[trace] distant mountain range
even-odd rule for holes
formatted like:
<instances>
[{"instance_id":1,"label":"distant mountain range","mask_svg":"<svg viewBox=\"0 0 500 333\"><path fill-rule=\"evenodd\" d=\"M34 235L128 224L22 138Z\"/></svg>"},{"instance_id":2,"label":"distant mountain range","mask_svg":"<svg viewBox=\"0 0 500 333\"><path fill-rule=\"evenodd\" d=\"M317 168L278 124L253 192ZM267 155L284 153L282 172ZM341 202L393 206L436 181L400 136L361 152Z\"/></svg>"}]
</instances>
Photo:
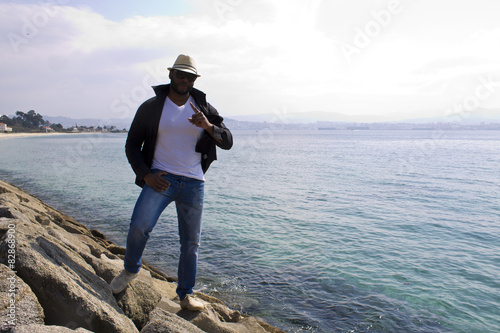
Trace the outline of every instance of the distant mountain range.
<instances>
[{"instance_id":1,"label":"distant mountain range","mask_svg":"<svg viewBox=\"0 0 500 333\"><path fill-rule=\"evenodd\" d=\"M396 122L411 123L429 123L452 122L459 122L466 125L485 123L496 123L500 122L500 110L482 109L478 109L471 112L464 112L453 114L447 114L444 112L435 112L435 114L442 114L442 116L434 117L422 117L422 114L427 114L430 112L398 113L394 113L383 115L349 115L333 112L316 111L306 112L263 114L254 115L232 116L226 117L234 120L250 122L285 123L288 124L298 124L302 123L307 124L320 122L327 122L364 123Z\"/></svg>"},{"instance_id":2,"label":"distant mountain range","mask_svg":"<svg viewBox=\"0 0 500 333\"><path fill-rule=\"evenodd\" d=\"M314 124L322 125L336 123L362 124L377 123L406 123L413 124L436 123L459 123L462 125L474 125L483 123L487 124L492 123L500 123L500 110L494 109L478 109L471 112L452 115L448 115L443 112L441 117L424 118L417 113L396 113L379 116L369 115L349 115L332 112L313 111L309 112L283 113L284 114L274 113L251 115L229 116L225 117L225 124L232 127L243 129L247 128L251 129L264 127L270 124L279 125L292 128L299 128L303 126L309 127ZM44 119L56 124L59 123L65 128L75 126L114 126L118 129L129 129L132 119L128 118L94 119L89 118L83 119L77 119L66 117L61 117L43 116Z\"/></svg>"}]
</instances>

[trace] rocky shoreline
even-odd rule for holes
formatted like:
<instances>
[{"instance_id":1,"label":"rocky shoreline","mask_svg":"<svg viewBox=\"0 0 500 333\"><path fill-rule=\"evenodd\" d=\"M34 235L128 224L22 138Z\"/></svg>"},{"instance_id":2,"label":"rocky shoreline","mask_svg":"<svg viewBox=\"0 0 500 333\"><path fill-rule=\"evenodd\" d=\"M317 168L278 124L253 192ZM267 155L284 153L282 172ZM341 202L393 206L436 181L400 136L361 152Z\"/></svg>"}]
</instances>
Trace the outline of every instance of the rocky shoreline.
<instances>
[{"instance_id":1,"label":"rocky shoreline","mask_svg":"<svg viewBox=\"0 0 500 333\"><path fill-rule=\"evenodd\" d=\"M200 293L195 294L205 305L205 311L191 312L181 309L176 291L175 279L146 264L138 276L125 291L117 295L112 294L109 283L122 268L124 249L111 242L100 231L90 230L73 219L20 189L0 180L0 332L27 332L31 333L44 332L100 332L104 333L121 332L127 333L196 332L212 332L231 333L250 332L284 332L269 325L259 318L245 315L229 308L216 298Z\"/></svg>"}]
</instances>

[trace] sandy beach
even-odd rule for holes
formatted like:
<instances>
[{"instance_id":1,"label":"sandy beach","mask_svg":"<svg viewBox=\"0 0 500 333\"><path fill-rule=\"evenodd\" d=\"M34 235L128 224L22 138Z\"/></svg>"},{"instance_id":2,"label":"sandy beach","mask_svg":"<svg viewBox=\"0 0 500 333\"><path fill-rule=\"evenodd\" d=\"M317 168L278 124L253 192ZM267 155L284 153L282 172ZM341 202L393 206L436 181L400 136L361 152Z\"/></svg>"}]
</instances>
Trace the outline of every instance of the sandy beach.
<instances>
[{"instance_id":1,"label":"sandy beach","mask_svg":"<svg viewBox=\"0 0 500 333\"><path fill-rule=\"evenodd\" d=\"M0 133L0 140L2 140L12 138L32 137L40 136L57 135L72 134L70 133L63 133L53 132L51 133Z\"/></svg>"},{"instance_id":2,"label":"sandy beach","mask_svg":"<svg viewBox=\"0 0 500 333\"><path fill-rule=\"evenodd\" d=\"M62 132L64 133L58 132L50 132L48 133L0 133L0 141L3 140L11 138L35 137L47 136L62 135L85 134L92 134L101 133L99 132L86 132L72 133Z\"/></svg>"}]
</instances>

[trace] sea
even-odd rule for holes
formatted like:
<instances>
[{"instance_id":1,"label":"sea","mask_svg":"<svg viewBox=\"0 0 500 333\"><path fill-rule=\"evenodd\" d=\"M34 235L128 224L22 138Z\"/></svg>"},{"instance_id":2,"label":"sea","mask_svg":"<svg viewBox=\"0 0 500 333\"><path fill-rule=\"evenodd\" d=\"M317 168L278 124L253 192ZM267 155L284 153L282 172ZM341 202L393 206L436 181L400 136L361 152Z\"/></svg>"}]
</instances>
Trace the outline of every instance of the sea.
<instances>
[{"instance_id":1,"label":"sea","mask_svg":"<svg viewBox=\"0 0 500 333\"><path fill-rule=\"evenodd\" d=\"M286 332L362 332L431 333L435 332L500 333L500 131L376 130L288 130L270 128L265 130L234 130L234 148L228 151L218 150L218 157L206 174L204 221L196 290L220 298L230 307L260 318ZM120 246L124 246L131 213L140 192L124 153L126 134L96 133L4 139L0 141L0 179L20 187L93 229L99 230ZM146 261L175 277L179 250L175 207L165 210L153 232L144 255Z\"/></svg>"}]
</instances>

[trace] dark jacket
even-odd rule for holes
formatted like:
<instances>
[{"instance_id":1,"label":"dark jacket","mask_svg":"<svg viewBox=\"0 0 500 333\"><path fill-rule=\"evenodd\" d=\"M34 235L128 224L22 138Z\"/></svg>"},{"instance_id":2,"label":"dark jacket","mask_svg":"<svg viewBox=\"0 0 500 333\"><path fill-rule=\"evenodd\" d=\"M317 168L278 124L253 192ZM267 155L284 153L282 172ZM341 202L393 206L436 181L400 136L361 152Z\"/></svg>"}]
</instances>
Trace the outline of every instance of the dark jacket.
<instances>
[{"instance_id":1,"label":"dark jacket","mask_svg":"<svg viewBox=\"0 0 500 333\"><path fill-rule=\"evenodd\" d=\"M142 188L145 183L143 179L146 174L150 173L153 160L158 132L158 128L164 104L170 88L169 84L152 87L157 95L146 101L139 107L129 130L125 147L126 155L130 164L136 175L136 179L135 183ZM232 134L223 123L223 118L218 114L217 110L206 101L206 95L199 90L193 88L191 94L210 123L214 124L214 137L222 141L218 143L205 131L196 145L196 152L201 153L201 165L204 173L207 171L211 163L217 159L216 152L216 145L223 149L229 150L233 145Z\"/></svg>"}]
</instances>

